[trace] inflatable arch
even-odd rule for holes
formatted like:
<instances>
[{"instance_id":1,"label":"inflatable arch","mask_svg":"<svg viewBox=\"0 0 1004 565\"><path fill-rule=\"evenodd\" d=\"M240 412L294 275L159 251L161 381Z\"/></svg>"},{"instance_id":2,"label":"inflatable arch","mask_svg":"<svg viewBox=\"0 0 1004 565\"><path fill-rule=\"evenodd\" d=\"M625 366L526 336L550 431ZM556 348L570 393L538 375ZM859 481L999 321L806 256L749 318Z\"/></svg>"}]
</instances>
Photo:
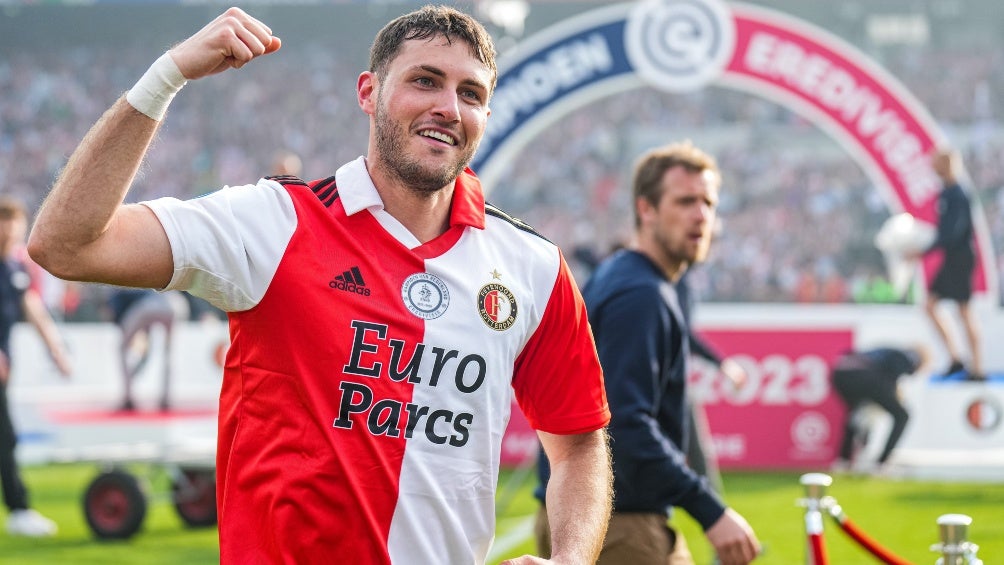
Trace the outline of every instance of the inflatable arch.
<instances>
[{"instance_id":1,"label":"inflatable arch","mask_svg":"<svg viewBox=\"0 0 1004 565\"><path fill-rule=\"evenodd\" d=\"M649 85L670 92L694 91L710 84L741 90L771 100L813 122L844 148L881 192L892 213L906 212L931 225L937 221L936 203L941 184L929 167L928 156L946 141L930 114L904 86L865 54L830 33L804 21L758 6L714 0L648 0L607 6L561 22L519 43L500 60L500 73L487 132L472 164L489 191L507 164L538 133L574 109L615 93ZM974 208L978 262L974 283L975 291L996 298L996 273L986 220L979 208ZM931 276L938 258L929 256L924 269L925 279Z\"/></svg>"}]
</instances>

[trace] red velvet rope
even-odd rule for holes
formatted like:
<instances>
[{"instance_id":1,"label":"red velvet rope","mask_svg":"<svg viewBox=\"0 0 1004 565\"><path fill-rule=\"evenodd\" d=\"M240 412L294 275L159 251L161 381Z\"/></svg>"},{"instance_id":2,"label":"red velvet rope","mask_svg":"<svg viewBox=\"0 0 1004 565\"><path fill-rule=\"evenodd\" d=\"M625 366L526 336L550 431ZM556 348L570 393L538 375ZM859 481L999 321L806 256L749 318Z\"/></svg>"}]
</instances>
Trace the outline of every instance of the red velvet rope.
<instances>
[{"instance_id":1,"label":"red velvet rope","mask_svg":"<svg viewBox=\"0 0 1004 565\"><path fill-rule=\"evenodd\" d=\"M835 520L840 526L842 530L863 547L884 563L888 565L911 565L911 563L899 557L880 545L866 534L856 525L849 519L844 516L839 517L833 516Z\"/></svg>"}]
</instances>

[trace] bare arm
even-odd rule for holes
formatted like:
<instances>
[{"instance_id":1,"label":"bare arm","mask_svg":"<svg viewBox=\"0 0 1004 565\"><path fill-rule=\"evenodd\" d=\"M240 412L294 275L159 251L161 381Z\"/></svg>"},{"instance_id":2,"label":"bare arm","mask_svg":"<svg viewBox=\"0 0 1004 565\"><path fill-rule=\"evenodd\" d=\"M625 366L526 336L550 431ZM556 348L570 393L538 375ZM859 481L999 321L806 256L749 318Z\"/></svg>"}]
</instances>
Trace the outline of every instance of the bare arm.
<instances>
[{"instance_id":1,"label":"bare arm","mask_svg":"<svg viewBox=\"0 0 1004 565\"><path fill-rule=\"evenodd\" d=\"M148 109L138 110L123 96L102 117L88 133L70 158L42 206L28 240L29 255L44 268L60 278L132 286L162 288L169 282L173 271L173 260L167 236L154 214L144 206L122 204L159 125ZM236 8L232 8L169 52L170 60L185 79L192 80L242 66L256 57L276 51L282 44L262 23ZM141 80L147 92L169 99L180 86L173 88L144 76Z\"/></svg>"},{"instance_id":2,"label":"bare arm","mask_svg":"<svg viewBox=\"0 0 1004 565\"><path fill-rule=\"evenodd\" d=\"M123 96L106 112L78 146L42 206L28 240L28 252L39 265L60 278L135 286L164 287L169 281L174 266L166 235L153 213L140 205L122 205L123 200L159 124L133 108Z\"/></svg>"},{"instance_id":3,"label":"bare arm","mask_svg":"<svg viewBox=\"0 0 1004 565\"><path fill-rule=\"evenodd\" d=\"M51 357L62 375L66 377L70 375L72 370L54 321L48 311L41 297L36 292L27 291L23 299L23 307L26 319L35 327L48 349Z\"/></svg>"},{"instance_id":4,"label":"bare arm","mask_svg":"<svg viewBox=\"0 0 1004 565\"><path fill-rule=\"evenodd\" d=\"M540 438L551 465L551 474L548 484L547 507L548 519L551 526L552 560L558 563L593 563L598 558L609 520L612 504L612 469L606 429L586 434L567 436L539 433Z\"/></svg>"},{"instance_id":5,"label":"bare arm","mask_svg":"<svg viewBox=\"0 0 1004 565\"><path fill-rule=\"evenodd\" d=\"M559 435L537 432L552 468L547 490L547 510L551 533L551 560L546 561L526 556L508 561L512 564L536 563L577 564L595 563L599 555L611 512L612 500L612 471L606 430L602 429L584 434L570 435Z\"/></svg>"}]
</instances>

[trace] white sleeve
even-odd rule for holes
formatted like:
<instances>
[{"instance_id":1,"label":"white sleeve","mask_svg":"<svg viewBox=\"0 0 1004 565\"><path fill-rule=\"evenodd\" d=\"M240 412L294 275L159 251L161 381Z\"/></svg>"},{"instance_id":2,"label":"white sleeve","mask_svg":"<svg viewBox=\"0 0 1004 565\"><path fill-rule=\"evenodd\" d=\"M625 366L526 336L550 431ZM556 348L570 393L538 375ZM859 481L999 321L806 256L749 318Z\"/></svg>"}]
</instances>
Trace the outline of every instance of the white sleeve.
<instances>
[{"instance_id":1,"label":"white sleeve","mask_svg":"<svg viewBox=\"0 0 1004 565\"><path fill-rule=\"evenodd\" d=\"M252 308L260 302L272 280L297 225L297 219L292 199L284 187L276 182L263 179L256 185L227 187L205 196L184 201L173 198L162 198L142 203L153 211L165 229L172 249L174 269L171 281L164 290L184 290L204 299L225 311L242 311Z\"/></svg>"}]
</instances>

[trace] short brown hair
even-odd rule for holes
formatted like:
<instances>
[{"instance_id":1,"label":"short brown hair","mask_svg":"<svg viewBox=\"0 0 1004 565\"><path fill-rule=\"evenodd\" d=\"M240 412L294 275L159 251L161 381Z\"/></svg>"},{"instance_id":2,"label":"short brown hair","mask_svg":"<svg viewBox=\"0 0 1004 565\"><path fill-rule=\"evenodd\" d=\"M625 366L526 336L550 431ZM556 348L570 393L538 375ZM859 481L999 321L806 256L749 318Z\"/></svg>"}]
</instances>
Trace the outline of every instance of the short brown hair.
<instances>
[{"instance_id":1,"label":"short brown hair","mask_svg":"<svg viewBox=\"0 0 1004 565\"><path fill-rule=\"evenodd\" d=\"M711 171L720 179L720 173L716 160L710 155L698 148L689 140L673 143L653 149L642 156L637 162L634 169L633 188L633 201L637 202L638 198L644 198L653 205L657 204L662 194L662 179L666 172L675 167L682 167L691 173L702 173L706 171ZM640 220L635 211L635 223L636 227L640 226Z\"/></svg>"},{"instance_id":2,"label":"short brown hair","mask_svg":"<svg viewBox=\"0 0 1004 565\"><path fill-rule=\"evenodd\" d=\"M27 218L27 209L22 201L12 196L6 195L0 195L0 220L9 220L17 218Z\"/></svg>"},{"instance_id":3,"label":"short brown hair","mask_svg":"<svg viewBox=\"0 0 1004 565\"><path fill-rule=\"evenodd\" d=\"M442 34L451 44L455 37L468 43L473 56L490 69L492 77L489 93L494 90L497 80L496 52L493 41L484 26L471 16L451 7L426 5L419 9L392 20L379 31L370 49L370 71L383 76L389 63L396 57L405 41L412 40L428 40Z\"/></svg>"}]
</instances>

